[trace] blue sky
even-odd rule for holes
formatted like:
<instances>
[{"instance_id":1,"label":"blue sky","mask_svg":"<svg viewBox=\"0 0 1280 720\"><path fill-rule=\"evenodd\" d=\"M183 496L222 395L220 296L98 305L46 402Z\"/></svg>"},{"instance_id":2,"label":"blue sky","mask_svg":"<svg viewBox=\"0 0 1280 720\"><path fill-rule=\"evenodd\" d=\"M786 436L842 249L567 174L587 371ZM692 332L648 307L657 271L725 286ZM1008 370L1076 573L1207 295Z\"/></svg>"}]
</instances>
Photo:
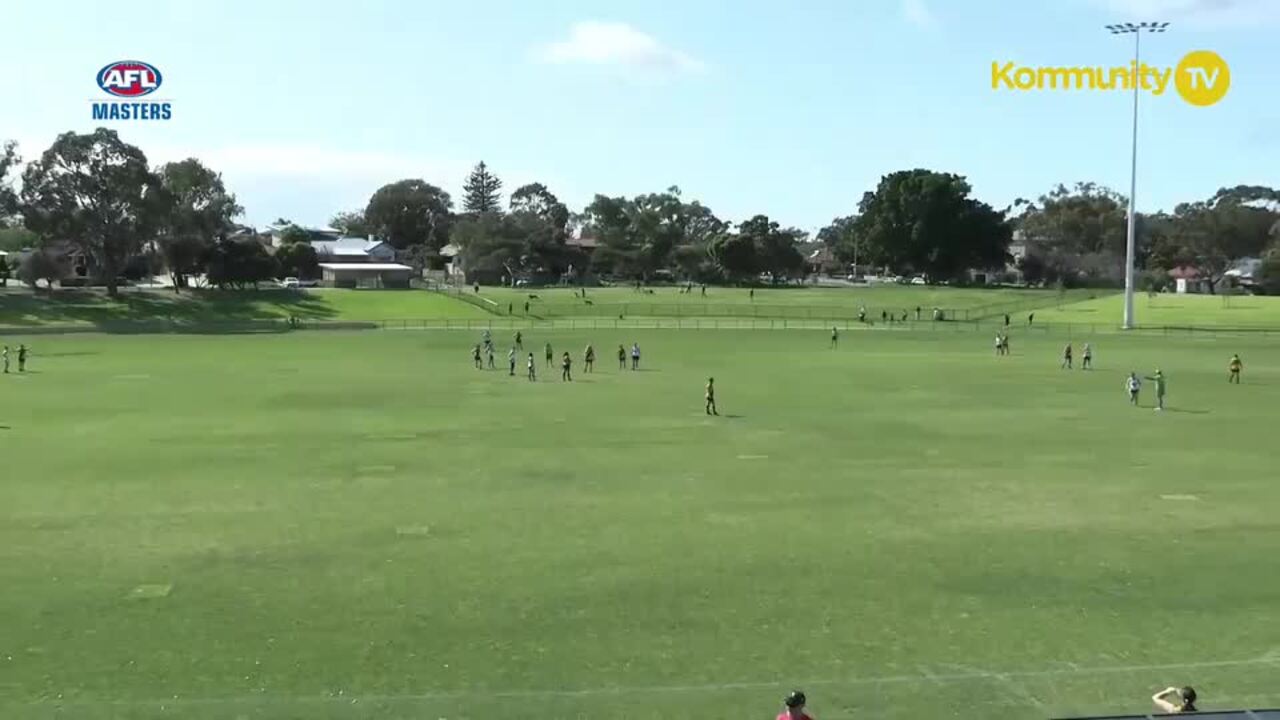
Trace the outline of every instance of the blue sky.
<instances>
[{"instance_id":1,"label":"blue sky","mask_svg":"<svg viewBox=\"0 0 1280 720\"><path fill-rule=\"evenodd\" d=\"M1144 60L1169 67L1188 51L1211 48L1230 62L1233 83L1225 100L1209 108L1192 108L1173 94L1143 98L1138 207L1151 211L1209 195L1224 184L1280 184L1280 0L689 0L685 2L386 2L228 0L142 4L19 1L5 8L0 56L11 82L0 100L0 138L19 139L24 156L37 155L61 130L91 130L90 100L105 99L93 80L99 68L116 59L138 59L160 67L165 81L156 95L173 101L172 121L109 123L156 162L197 156L222 173L255 225L283 216L305 223L322 224L337 210L360 208L379 184L419 176L457 195L468 168L482 158L504 179L507 191L533 179L544 182L576 211L596 193L633 195L677 185L730 221L764 212L783 223L813 229L847 213L884 173L917 166L967 175L979 197L997 207L1047 191L1057 182L1092 181L1128 189L1130 95L1098 92L1023 93L990 89L991 61L1036 65L1124 65L1132 45L1103 31L1105 23L1134 19L1172 20L1171 31L1144 43Z\"/></svg>"}]
</instances>

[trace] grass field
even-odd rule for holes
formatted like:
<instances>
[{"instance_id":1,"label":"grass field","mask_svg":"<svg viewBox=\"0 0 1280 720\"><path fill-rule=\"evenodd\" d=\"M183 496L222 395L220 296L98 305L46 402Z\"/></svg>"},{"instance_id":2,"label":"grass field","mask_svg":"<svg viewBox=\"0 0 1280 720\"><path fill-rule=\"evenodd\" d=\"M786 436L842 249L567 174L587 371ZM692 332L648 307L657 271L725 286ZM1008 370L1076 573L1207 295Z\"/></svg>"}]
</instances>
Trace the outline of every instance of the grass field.
<instances>
[{"instance_id":1,"label":"grass field","mask_svg":"<svg viewBox=\"0 0 1280 720\"><path fill-rule=\"evenodd\" d=\"M1267 328L1280 329L1280 297L1250 296L1222 296L1159 294L1152 296L1143 293L1135 296L1135 315L1140 326L1187 326L1208 327ZM1123 317L1123 295L1116 294L1037 311L1037 319L1047 322L1093 323L1118 325Z\"/></svg>"},{"instance_id":2,"label":"grass field","mask_svg":"<svg viewBox=\"0 0 1280 720\"><path fill-rule=\"evenodd\" d=\"M1013 335L1013 358L996 358L980 334L849 331L831 352L824 332L677 331L527 335L543 374L536 383L470 367L471 332L294 333L264 336L73 336L33 338L32 373L0 377L0 619L0 716L7 718L566 718L771 717L786 689L804 687L817 718L1027 718L1147 709L1150 692L1170 684L1196 684L1207 707L1280 704L1279 572L1272 426L1280 393L1280 339L1184 340L1135 336L1095 337L1097 371L1058 371L1061 337ZM1170 376L1169 412L1128 407L1121 388L1125 373L1159 366ZM562 350L597 344L601 367L569 385L541 366L541 342ZM613 349L637 340L645 351L643 372L618 372ZM721 418L704 416L701 390L708 374L717 376ZM1224 367L1232 351L1245 359L1245 385L1227 386Z\"/></svg>"}]
</instances>

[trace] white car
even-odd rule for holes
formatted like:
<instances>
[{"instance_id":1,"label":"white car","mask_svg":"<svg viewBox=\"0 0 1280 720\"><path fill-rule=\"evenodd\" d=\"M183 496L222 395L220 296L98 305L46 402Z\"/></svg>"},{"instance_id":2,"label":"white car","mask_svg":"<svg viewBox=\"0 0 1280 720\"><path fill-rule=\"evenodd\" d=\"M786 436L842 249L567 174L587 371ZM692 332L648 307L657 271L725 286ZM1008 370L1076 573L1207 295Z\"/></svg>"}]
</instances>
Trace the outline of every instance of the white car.
<instances>
[{"instance_id":1,"label":"white car","mask_svg":"<svg viewBox=\"0 0 1280 720\"><path fill-rule=\"evenodd\" d=\"M910 282L911 285L926 285L926 281L924 277L918 276L913 278Z\"/></svg>"},{"instance_id":2,"label":"white car","mask_svg":"<svg viewBox=\"0 0 1280 720\"><path fill-rule=\"evenodd\" d=\"M296 289L300 287L299 279L295 277L287 277L280 282L280 286L283 288L292 289Z\"/></svg>"}]
</instances>

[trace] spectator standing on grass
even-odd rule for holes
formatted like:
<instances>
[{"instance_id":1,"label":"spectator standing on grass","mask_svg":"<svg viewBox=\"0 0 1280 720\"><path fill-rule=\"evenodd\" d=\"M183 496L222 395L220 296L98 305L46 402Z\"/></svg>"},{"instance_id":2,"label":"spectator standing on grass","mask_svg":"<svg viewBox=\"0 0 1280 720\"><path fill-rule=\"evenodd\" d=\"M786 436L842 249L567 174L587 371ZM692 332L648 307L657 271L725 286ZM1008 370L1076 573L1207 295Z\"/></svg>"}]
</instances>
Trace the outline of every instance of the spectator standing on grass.
<instances>
[{"instance_id":1,"label":"spectator standing on grass","mask_svg":"<svg viewBox=\"0 0 1280 720\"><path fill-rule=\"evenodd\" d=\"M784 701L784 711L778 715L776 720L815 720L805 712L805 706L807 702L807 698L802 691L796 690L787 695Z\"/></svg>"},{"instance_id":2,"label":"spectator standing on grass","mask_svg":"<svg viewBox=\"0 0 1280 720\"><path fill-rule=\"evenodd\" d=\"M593 372L594 367L595 353L593 346L589 343L586 347L584 353L584 372L590 373Z\"/></svg>"},{"instance_id":3,"label":"spectator standing on grass","mask_svg":"<svg viewBox=\"0 0 1280 720\"><path fill-rule=\"evenodd\" d=\"M718 411L716 407L714 383L714 377L708 378L708 380L705 391L705 406L706 414L718 416Z\"/></svg>"},{"instance_id":4,"label":"spectator standing on grass","mask_svg":"<svg viewBox=\"0 0 1280 720\"><path fill-rule=\"evenodd\" d=\"M549 342L546 343L544 348L545 356L545 364L547 367L551 367L553 362L553 351L552 346Z\"/></svg>"},{"instance_id":5,"label":"spectator standing on grass","mask_svg":"<svg viewBox=\"0 0 1280 720\"><path fill-rule=\"evenodd\" d=\"M866 310L865 306L860 306L858 313L858 319L860 323L865 323L866 321L867 310Z\"/></svg>"},{"instance_id":6,"label":"spectator standing on grass","mask_svg":"<svg viewBox=\"0 0 1280 720\"><path fill-rule=\"evenodd\" d=\"M838 345L838 341L839 335L837 327L833 325L831 333L831 341L830 345L831 349L836 349Z\"/></svg>"},{"instance_id":7,"label":"spectator standing on grass","mask_svg":"<svg viewBox=\"0 0 1280 720\"><path fill-rule=\"evenodd\" d=\"M490 343L487 348L487 365L489 369L495 369L494 350L492 343Z\"/></svg>"},{"instance_id":8,"label":"spectator standing on grass","mask_svg":"<svg viewBox=\"0 0 1280 720\"><path fill-rule=\"evenodd\" d=\"M516 331L514 338L515 342L516 348L523 351L522 335L522 331Z\"/></svg>"},{"instance_id":9,"label":"spectator standing on grass","mask_svg":"<svg viewBox=\"0 0 1280 720\"><path fill-rule=\"evenodd\" d=\"M1161 370L1157 369L1154 375L1145 378L1155 383L1156 391L1156 404L1155 411L1164 411L1164 401L1167 387L1165 377Z\"/></svg>"},{"instance_id":10,"label":"spectator standing on grass","mask_svg":"<svg viewBox=\"0 0 1280 720\"><path fill-rule=\"evenodd\" d=\"M626 370L626 351L624 345L620 344L618 347L617 358L618 356L619 368L621 370Z\"/></svg>"},{"instance_id":11,"label":"spectator standing on grass","mask_svg":"<svg viewBox=\"0 0 1280 720\"><path fill-rule=\"evenodd\" d=\"M1238 354L1233 354L1229 364L1229 383L1240 384L1240 375L1242 368L1242 363Z\"/></svg>"},{"instance_id":12,"label":"spectator standing on grass","mask_svg":"<svg viewBox=\"0 0 1280 720\"><path fill-rule=\"evenodd\" d=\"M922 309L919 305L915 309L915 317L916 321L920 321L922 316Z\"/></svg>"},{"instance_id":13,"label":"spectator standing on grass","mask_svg":"<svg viewBox=\"0 0 1280 720\"><path fill-rule=\"evenodd\" d=\"M1034 320L1034 312L1028 314L1028 324L1029 326L1033 324Z\"/></svg>"},{"instance_id":14,"label":"spectator standing on grass","mask_svg":"<svg viewBox=\"0 0 1280 720\"><path fill-rule=\"evenodd\" d=\"M749 292L749 298L752 302L754 299L754 288L751 288Z\"/></svg>"},{"instance_id":15,"label":"spectator standing on grass","mask_svg":"<svg viewBox=\"0 0 1280 720\"><path fill-rule=\"evenodd\" d=\"M1090 343L1085 343L1082 350L1082 370L1092 369L1092 349Z\"/></svg>"},{"instance_id":16,"label":"spectator standing on grass","mask_svg":"<svg viewBox=\"0 0 1280 720\"><path fill-rule=\"evenodd\" d=\"M5 345L1 354L2 355L3 363L3 373L6 374L10 373L9 346Z\"/></svg>"},{"instance_id":17,"label":"spectator standing on grass","mask_svg":"<svg viewBox=\"0 0 1280 720\"><path fill-rule=\"evenodd\" d=\"M1004 326L1007 328L1010 324L1010 315L1006 313L1004 316Z\"/></svg>"},{"instance_id":18,"label":"spectator standing on grass","mask_svg":"<svg viewBox=\"0 0 1280 720\"><path fill-rule=\"evenodd\" d=\"M1196 691L1190 686L1180 688L1169 687L1152 696L1152 702L1165 713L1175 714L1193 712L1198 712L1195 704L1197 697Z\"/></svg>"},{"instance_id":19,"label":"spectator standing on grass","mask_svg":"<svg viewBox=\"0 0 1280 720\"><path fill-rule=\"evenodd\" d=\"M481 344L476 344L473 348L472 352L474 367L478 370L483 368L482 362L481 349Z\"/></svg>"},{"instance_id":20,"label":"spectator standing on grass","mask_svg":"<svg viewBox=\"0 0 1280 720\"><path fill-rule=\"evenodd\" d=\"M524 312L527 316L529 313L530 307L530 303L526 300L524 304Z\"/></svg>"},{"instance_id":21,"label":"spectator standing on grass","mask_svg":"<svg viewBox=\"0 0 1280 720\"><path fill-rule=\"evenodd\" d=\"M997 356L1003 355L1003 335L997 334L995 341L995 351Z\"/></svg>"},{"instance_id":22,"label":"spectator standing on grass","mask_svg":"<svg viewBox=\"0 0 1280 720\"><path fill-rule=\"evenodd\" d=\"M513 346L509 351L508 355L509 365L509 376L514 376L514 372L516 365L516 348Z\"/></svg>"},{"instance_id":23,"label":"spectator standing on grass","mask_svg":"<svg viewBox=\"0 0 1280 720\"><path fill-rule=\"evenodd\" d=\"M571 357L568 351L563 353L562 360L562 381L571 381Z\"/></svg>"},{"instance_id":24,"label":"spectator standing on grass","mask_svg":"<svg viewBox=\"0 0 1280 720\"><path fill-rule=\"evenodd\" d=\"M633 371L638 370L640 361L641 353L638 343L634 343L631 350L632 368Z\"/></svg>"},{"instance_id":25,"label":"spectator standing on grass","mask_svg":"<svg viewBox=\"0 0 1280 720\"><path fill-rule=\"evenodd\" d=\"M536 381L536 365L533 353L528 354L527 368L528 380L531 381Z\"/></svg>"},{"instance_id":26,"label":"spectator standing on grass","mask_svg":"<svg viewBox=\"0 0 1280 720\"><path fill-rule=\"evenodd\" d=\"M1063 369L1072 369L1073 365L1073 352L1071 343L1069 343L1064 347L1063 356L1061 367Z\"/></svg>"}]
</instances>

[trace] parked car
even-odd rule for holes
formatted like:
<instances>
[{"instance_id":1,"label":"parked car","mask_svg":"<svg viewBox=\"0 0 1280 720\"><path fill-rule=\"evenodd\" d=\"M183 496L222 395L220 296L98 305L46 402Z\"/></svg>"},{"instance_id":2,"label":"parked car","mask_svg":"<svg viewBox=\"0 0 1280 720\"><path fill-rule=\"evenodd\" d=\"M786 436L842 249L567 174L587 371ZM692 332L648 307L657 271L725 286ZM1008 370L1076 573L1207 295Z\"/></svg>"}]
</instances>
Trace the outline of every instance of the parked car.
<instances>
[{"instance_id":1,"label":"parked car","mask_svg":"<svg viewBox=\"0 0 1280 720\"><path fill-rule=\"evenodd\" d=\"M927 280L922 276L915 276L910 282L911 285L925 285Z\"/></svg>"},{"instance_id":2,"label":"parked car","mask_svg":"<svg viewBox=\"0 0 1280 720\"><path fill-rule=\"evenodd\" d=\"M300 287L300 282L298 278L294 277L288 277L279 282L281 287L289 289L296 289Z\"/></svg>"}]
</instances>

